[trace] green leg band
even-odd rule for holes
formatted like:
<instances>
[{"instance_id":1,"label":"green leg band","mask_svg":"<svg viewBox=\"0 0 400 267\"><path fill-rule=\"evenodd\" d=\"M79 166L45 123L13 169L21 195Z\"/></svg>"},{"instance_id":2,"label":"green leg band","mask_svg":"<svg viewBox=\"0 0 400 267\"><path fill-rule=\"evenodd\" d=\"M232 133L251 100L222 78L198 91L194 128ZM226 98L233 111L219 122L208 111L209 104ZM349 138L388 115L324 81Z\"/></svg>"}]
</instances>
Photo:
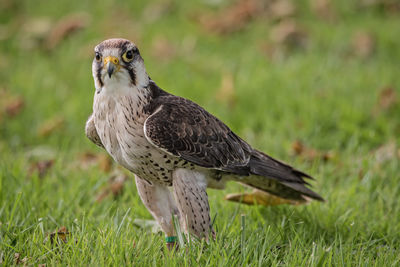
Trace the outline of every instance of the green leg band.
<instances>
[{"instance_id":1,"label":"green leg band","mask_svg":"<svg viewBox=\"0 0 400 267\"><path fill-rule=\"evenodd\" d=\"M167 244L168 243L175 243L177 239L177 237L175 236L169 236L165 238Z\"/></svg>"}]
</instances>

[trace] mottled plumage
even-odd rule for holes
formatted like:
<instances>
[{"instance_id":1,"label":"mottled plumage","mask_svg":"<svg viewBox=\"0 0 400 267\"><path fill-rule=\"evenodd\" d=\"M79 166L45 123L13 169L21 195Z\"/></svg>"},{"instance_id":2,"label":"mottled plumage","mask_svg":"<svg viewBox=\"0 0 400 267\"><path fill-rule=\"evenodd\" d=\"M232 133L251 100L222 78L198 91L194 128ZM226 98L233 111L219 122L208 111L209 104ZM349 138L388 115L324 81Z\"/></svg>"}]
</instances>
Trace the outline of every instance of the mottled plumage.
<instances>
[{"instance_id":1,"label":"mottled plumage","mask_svg":"<svg viewBox=\"0 0 400 267\"><path fill-rule=\"evenodd\" d=\"M281 197L298 201L305 201L309 198L323 200L320 196L306 187L305 178L312 177L268 156L254 149L229 129L225 124L198 105L189 100L169 94L158 87L147 75L142 59L136 46L128 40L120 39L109 39L96 46L92 70L96 88L92 114L86 124L86 134L91 141L102 147L120 164L135 174L139 195L148 209L157 220L168 237L173 235L172 214L179 216L183 228L199 237L206 237L212 232L206 187L221 188L227 180L237 181Z\"/></svg>"}]
</instances>

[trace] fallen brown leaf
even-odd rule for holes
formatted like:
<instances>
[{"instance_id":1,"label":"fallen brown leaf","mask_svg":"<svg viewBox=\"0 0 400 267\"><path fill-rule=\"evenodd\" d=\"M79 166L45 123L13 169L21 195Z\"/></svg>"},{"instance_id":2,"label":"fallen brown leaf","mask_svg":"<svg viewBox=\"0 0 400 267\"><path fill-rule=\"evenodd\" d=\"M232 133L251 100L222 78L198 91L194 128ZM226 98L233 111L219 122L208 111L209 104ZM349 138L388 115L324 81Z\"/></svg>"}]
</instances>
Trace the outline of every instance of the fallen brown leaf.
<instances>
[{"instance_id":1,"label":"fallen brown leaf","mask_svg":"<svg viewBox=\"0 0 400 267\"><path fill-rule=\"evenodd\" d=\"M97 202L101 202L103 200L108 196L111 195L115 198L122 194L123 192L125 182L129 179L129 177L123 173L118 173L113 175L109 178L108 185L97 195L96 200Z\"/></svg>"},{"instance_id":2,"label":"fallen brown leaf","mask_svg":"<svg viewBox=\"0 0 400 267\"><path fill-rule=\"evenodd\" d=\"M380 109L387 110L389 109L398 103L398 100L396 90L392 87L389 86L382 89L379 95L379 105Z\"/></svg>"},{"instance_id":3,"label":"fallen brown leaf","mask_svg":"<svg viewBox=\"0 0 400 267\"><path fill-rule=\"evenodd\" d=\"M57 130L58 130L64 127L65 121L64 117L58 116L56 116L46 121L41 125L40 125L38 130L38 134L40 137L44 137L48 136Z\"/></svg>"},{"instance_id":4,"label":"fallen brown leaf","mask_svg":"<svg viewBox=\"0 0 400 267\"><path fill-rule=\"evenodd\" d=\"M98 157L99 168L104 172L109 172L111 169L112 165L112 161L110 157L107 154L103 153L98 156Z\"/></svg>"},{"instance_id":5,"label":"fallen brown leaf","mask_svg":"<svg viewBox=\"0 0 400 267\"><path fill-rule=\"evenodd\" d=\"M373 156L375 157L376 163L381 164L388 161L395 160L397 159L398 155L397 156L398 150L398 149L395 141L391 141L391 142L384 144L379 147L373 151L372 152Z\"/></svg>"},{"instance_id":6,"label":"fallen brown leaf","mask_svg":"<svg viewBox=\"0 0 400 267\"><path fill-rule=\"evenodd\" d=\"M305 48L307 44L307 35L304 29L298 25L298 23L292 19L285 19L272 28L270 34L270 39L275 43L286 48Z\"/></svg>"},{"instance_id":7,"label":"fallen brown leaf","mask_svg":"<svg viewBox=\"0 0 400 267\"><path fill-rule=\"evenodd\" d=\"M29 258L25 256L22 260L21 258L21 254L19 253L15 253L14 256L14 264L16 265L23 264L25 267L29 259L27 259Z\"/></svg>"},{"instance_id":8,"label":"fallen brown leaf","mask_svg":"<svg viewBox=\"0 0 400 267\"><path fill-rule=\"evenodd\" d=\"M335 155L331 152L324 152L311 148L305 146L301 141L297 140L292 143L292 151L295 156L298 156L306 160L311 161L312 161L318 158L324 160L322 161L327 161L333 159Z\"/></svg>"},{"instance_id":9,"label":"fallen brown leaf","mask_svg":"<svg viewBox=\"0 0 400 267\"><path fill-rule=\"evenodd\" d=\"M254 189L252 192L240 193L229 194L225 196L225 200L236 202L238 202L242 204L253 205L274 206L284 204L297 205L306 203L308 201L298 201L290 200L278 197L260 190Z\"/></svg>"},{"instance_id":10,"label":"fallen brown leaf","mask_svg":"<svg viewBox=\"0 0 400 267\"><path fill-rule=\"evenodd\" d=\"M28 176L31 177L36 171L37 173L39 178L43 178L47 174L49 170L54 164L54 160L45 160L41 161L38 161L31 164L28 171Z\"/></svg>"},{"instance_id":11,"label":"fallen brown leaf","mask_svg":"<svg viewBox=\"0 0 400 267\"><path fill-rule=\"evenodd\" d=\"M22 110L25 105L24 99L20 96L19 96L12 99L11 99L5 108L5 111L9 117L13 117L19 114Z\"/></svg>"},{"instance_id":12,"label":"fallen brown leaf","mask_svg":"<svg viewBox=\"0 0 400 267\"><path fill-rule=\"evenodd\" d=\"M262 10L262 5L261 1L257 0L239 0L231 6L225 8L216 14L211 15L207 14L200 16L198 19L201 25L206 29L211 32L224 35L232 33L240 30L244 28L251 19Z\"/></svg>"},{"instance_id":13,"label":"fallen brown leaf","mask_svg":"<svg viewBox=\"0 0 400 267\"><path fill-rule=\"evenodd\" d=\"M25 102L23 97L19 95L15 95L11 94L9 90L7 90L4 88L0 88L0 120L1 122L2 118L6 116L11 118L16 116L21 112L25 105Z\"/></svg>"},{"instance_id":14,"label":"fallen brown leaf","mask_svg":"<svg viewBox=\"0 0 400 267\"><path fill-rule=\"evenodd\" d=\"M3 11L14 11L11 9L17 9L19 6L18 2L11 0L4 0L0 1L0 9Z\"/></svg>"},{"instance_id":15,"label":"fallen brown leaf","mask_svg":"<svg viewBox=\"0 0 400 267\"><path fill-rule=\"evenodd\" d=\"M79 156L79 166L83 169L87 169L95 165L98 165L101 170L105 172L109 172L111 169L112 165L112 161L110 157L106 154L104 153L100 153L96 154L91 152L86 152Z\"/></svg>"},{"instance_id":16,"label":"fallen brown leaf","mask_svg":"<svg viewBox=\"0 0 400 267\"><path fill-rule=\"evenodd\" d=\"M335 21L337 17L337 15L332 4L331 0L312 0L310 1L311 9L315 15L321 19L331 22Z\"/></svg>"},{"instance_id":17,"label":"fallen brown leaf","mask_svg":"<svg viewBox=\"0 0 400 267\"><path fill-rule=\"evenodd\" d=\"M49 50L53 50L57 46L65 39L73 33L79 30L84 28L88 25L90 18L89 14L85 13L77 13L75 14L70 14L60 19L52 28L50 32L47 36L45 40L45 48Z\"/></svg>"},{"instance_id":18,"label":"fallen brown leaf","mask_svg":"<svg viewBox=\"0 0 400 267\"><path fill-rule=\"evenodd\" d=\"M223 73L221 81L221 85L216 94L216 98L219 102L228 104L230 108L233 108L236 102L236 97L234 85L234 81L232 73Z\"/></svg>"},{"instance_id":19,"label":"fallen brown leaf","mask_svg":"<svg viewBox=\"0 0 400 267\"><path fill-rule=\"evenodd\" d=\"M374 53L376 45L375 37L370 33L366 31L357 31L353 36L351 45L353 54L361 58L367 58L371 56Z\"/></svg>"},{"instance_id":20,"label":"fallen brown leaf","mask_svg":"<svg viewBox=\"0 0 400 267\"><path fill-rule=\"evenodd\" d=\"M17 265L21 263L21 258L20 260L21 254L19 253L15 253L14 256L14 263Z\"/></svg>"},{"instance_id":21,"label":"fallen brown leaf","mask_svg":"<svg viewBox=\"0 0 400 267\"><path fill-rule=\"evenodd\" d=\"M71 236L71 234L70 233L64 225L57 230L54 231L48 235L44 241L45 244L49 239L52 245L54 244L58 245L63 243L67 243Z\"/></svg>"},{"instance_id":22,"label":"fallen brown leaf","mask_svg":"<svg viewBox=\"0 0 400 267\"><path fill-rule=\"evenodd\" d=\"M92 166L96 164L97 164L98 156L97 154L90 152L85 152L79 156L79 166L84 169L87 169Z\"/></svg>"},{"instance_id":23,"label":"fallen brown leaf","mask_svg":"<svg viewBox=\"0 0 400 267\"><path fill-rule=\"evenodd\" d=\"M364 178L365 174L364 170L361 168L360 168L358 172L358 179L361 180Z\"/></svg>"}]
</instances>

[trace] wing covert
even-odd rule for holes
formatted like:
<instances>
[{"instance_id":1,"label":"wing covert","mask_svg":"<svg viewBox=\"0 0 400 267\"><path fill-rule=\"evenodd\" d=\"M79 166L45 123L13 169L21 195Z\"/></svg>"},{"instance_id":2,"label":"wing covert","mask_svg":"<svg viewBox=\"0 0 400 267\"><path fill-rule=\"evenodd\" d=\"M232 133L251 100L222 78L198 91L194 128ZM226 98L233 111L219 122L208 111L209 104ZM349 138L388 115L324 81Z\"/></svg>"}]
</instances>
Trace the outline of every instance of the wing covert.
<instances>
[{"instance_id":1,"label":"wing covert","mask_svg":"<svg viewBox=\"0 0 400 267\"><path fill-rule=\"evenodd\" d=\"M248 168L246 167L250 159L252 148L239 137L235 134L222 122L198 105L189 100L171 95L158 97L158 101L159 105L146 121L144 128L146 138L154 145L176 156L203 167L216 169L234 172L239 174L248 175Z\"/></svg>"}]
</instances>

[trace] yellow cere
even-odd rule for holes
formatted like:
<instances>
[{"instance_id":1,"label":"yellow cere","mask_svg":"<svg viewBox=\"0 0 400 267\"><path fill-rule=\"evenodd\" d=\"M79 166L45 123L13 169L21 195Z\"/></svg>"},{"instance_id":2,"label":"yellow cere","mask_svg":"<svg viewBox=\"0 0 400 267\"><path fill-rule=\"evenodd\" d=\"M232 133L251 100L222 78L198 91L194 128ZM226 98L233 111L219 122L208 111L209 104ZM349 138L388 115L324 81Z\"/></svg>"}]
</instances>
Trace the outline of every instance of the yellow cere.
<instances>
[{"instance_id":1,"label":"yellow cere","mask_svg":"<svg viewBox=\"0 0 400 267\"><path fill-rule=\"evenodd\" d=\"M119 59L116 57L112 56L108 56L104 58L104 68L106 68L107 64L110 62L114 64L115 66L116 64L116 72L120 70Z\"/></svg>"}]
</instances>

